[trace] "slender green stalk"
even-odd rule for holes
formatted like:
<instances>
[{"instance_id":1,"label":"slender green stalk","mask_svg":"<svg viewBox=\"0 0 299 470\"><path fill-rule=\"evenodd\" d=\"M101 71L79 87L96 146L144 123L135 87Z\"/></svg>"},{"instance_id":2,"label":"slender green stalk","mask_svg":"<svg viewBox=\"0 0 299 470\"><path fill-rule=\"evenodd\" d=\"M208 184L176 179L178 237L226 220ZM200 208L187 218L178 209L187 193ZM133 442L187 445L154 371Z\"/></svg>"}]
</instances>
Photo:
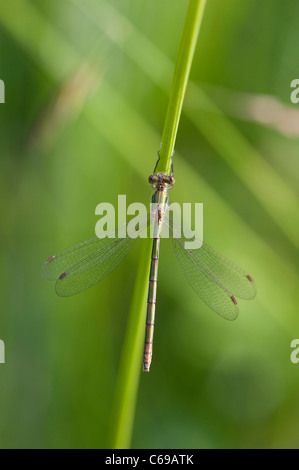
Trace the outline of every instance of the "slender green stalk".
<instances>
[{"instance_id":1,"label":"slender green stalk","mask_svg":"<svg viewBox=\"0 0 299 470\"><path fill-rule=\"evenodd\" d=\"M184 26L178 55L174 73L169 102L162 136L161 149L159 152L160 158L158 170L169 174L171 167L171 157L173 153L185 93L200 28L206 2L206 0L190 0Z\"/></svg>"},{"instance_id":2,"label":"slender green stalk","mask_svg":"<svg viewBox=\"0 0 299 470\"><path fill-rule=\"evenodd\" d=\"M119 372L114 406L112 415L111 438L111 448L128 448L130 444L141 368L142 348L144 339L145 319L145 308L147 296L152 240L148 238L144 244L144 251L140 259L129 320L125 338ZM184 27L172 84L172 85L162 138L162 144L160 155L159 170L170 174L171 163L182 106L202 17L206 0L190 0Z\"/></svg>"}]
</instances>

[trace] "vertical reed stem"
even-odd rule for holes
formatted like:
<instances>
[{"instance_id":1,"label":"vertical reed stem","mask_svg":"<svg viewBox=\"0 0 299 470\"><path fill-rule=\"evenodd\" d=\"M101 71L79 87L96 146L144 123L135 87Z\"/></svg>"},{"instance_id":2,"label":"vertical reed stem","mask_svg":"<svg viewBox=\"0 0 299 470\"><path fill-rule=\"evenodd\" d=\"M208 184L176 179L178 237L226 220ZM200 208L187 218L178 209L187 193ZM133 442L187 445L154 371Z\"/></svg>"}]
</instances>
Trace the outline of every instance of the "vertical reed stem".
<instances>
[{"instance_id":1,"label":"vertical reed stem","mask_svg":"<svg viewBox=\"0 0 299 470\"><path fill-rule=\"evenodd\" d=\"M206 3L206 0L190 0L184 26L176 64L172 83L168 107L163 130L160 154L160 159L157 170L169 174L171 169L171 159L174 149L179 122L184 98L193 58Z\"/></svg>"}]
</instances>

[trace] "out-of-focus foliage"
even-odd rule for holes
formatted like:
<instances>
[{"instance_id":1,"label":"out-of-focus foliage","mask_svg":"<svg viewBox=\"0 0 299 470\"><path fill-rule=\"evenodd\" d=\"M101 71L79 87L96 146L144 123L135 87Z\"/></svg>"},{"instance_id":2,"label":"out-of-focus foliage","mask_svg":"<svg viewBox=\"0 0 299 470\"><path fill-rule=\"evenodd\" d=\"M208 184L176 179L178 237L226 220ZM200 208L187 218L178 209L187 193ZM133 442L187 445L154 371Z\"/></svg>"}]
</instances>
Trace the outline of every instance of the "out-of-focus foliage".
<instances>
[{"instance_id":1,"label":"out-of-focus foliage","mask_svg":"<svg viewBox=\"0 0 299 470\"><path fill-rule=\"evenodd\" d=\"M0 104L1 284L0 338L6 342L6 364L0 364L0 444L1 448L107 447L107 435L122 345L140 250L140 241L118 269L96 287L73 298L61 299L54 294L54 286L40 278L40 265L50 254L93 235L96 218L93 211L100 201L117 202L117 194L126 194L128 204L134 201L149 202L151 190L146 181L155 164L187 1L118 0L12 0L1 3L0 30L0 77L5 83L5 104ZM141 376L132 447L171 448L197 448L298 447L298 365L290 363L291 340L299 336L298 287L298 203L299 105L290 103L291 80L298 77L298 57L299 5L290 0L225 0L208 0L178 135L175 159L176 186L171 193L171 201L204 203L204 237L210 244L248 270L258 283L258 297L252 302L240 302L240 315L235 323L226 322L211 312L186 284L167 240L162 240L154 355L151 373Z\"/></svg>"}]
</instances>

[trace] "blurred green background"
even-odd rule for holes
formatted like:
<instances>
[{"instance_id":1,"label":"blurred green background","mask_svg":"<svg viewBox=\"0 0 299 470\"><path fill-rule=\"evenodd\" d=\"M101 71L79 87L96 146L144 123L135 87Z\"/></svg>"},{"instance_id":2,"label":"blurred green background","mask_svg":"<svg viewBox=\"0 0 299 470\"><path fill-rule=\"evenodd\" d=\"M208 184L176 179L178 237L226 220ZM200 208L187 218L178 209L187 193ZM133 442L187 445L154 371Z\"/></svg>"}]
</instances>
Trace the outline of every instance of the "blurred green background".
<instances>
[{"instance_id":1,"label":"blurred green background","mask_svg":"<svg viewBox=\"0 0 299 470\"><path fill-rule=\"evenodd\" d=\"M0 338L5 342L6 364L0 364L0 448L105 448L123 342L140 252L141 240L117 269L97 286L73 298L57 298L53 285L41 279L40 266L46 258L63 248L93 236L97 218L94 213L97 204L106 201L116 204L118 194L127 194L127 202L150 202L151 189L146 180L156 163L173 71L188 1L121 0L15 0L1 1L0 23L0 77L5 83L5 104L0 104L1 284ZM240 301L240 317L234 322L226 322L208 309L187 284L166 239L161 246L154 353L151 373L141 375L132 443L133 448L299 448L298 419L299 365L290 363L291 340L299 337L298 286L298 202L299 106L290 102L290 82L298 76L299 4L290 0L208 0L178 133L174 163L176 182L171 201L204 203L204 237L207 242L250 272L258 286L258 297L250 302Z\"/></svg>"}]
</instances>

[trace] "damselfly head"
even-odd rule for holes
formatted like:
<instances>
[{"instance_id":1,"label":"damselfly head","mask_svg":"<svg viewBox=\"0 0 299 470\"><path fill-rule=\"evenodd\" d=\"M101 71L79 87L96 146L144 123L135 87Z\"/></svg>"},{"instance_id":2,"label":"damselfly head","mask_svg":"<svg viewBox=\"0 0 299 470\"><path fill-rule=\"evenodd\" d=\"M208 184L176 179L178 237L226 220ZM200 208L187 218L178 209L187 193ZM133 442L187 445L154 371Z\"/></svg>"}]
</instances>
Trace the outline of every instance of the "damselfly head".
<instances>
[{"instance_id":1,"label":"damselfly head","mask_svg":"<svg viewBox=\"0 0 299 470\"><path fill-rule=\"evenodd\" d=\"M157 184L165 186L166 184L172 186L175 182L175 178L171 175L167 175L163 173L159 173L157 174L153 174L149 176L149 183L156 186Z\"/></svg>"}]
</instances>

